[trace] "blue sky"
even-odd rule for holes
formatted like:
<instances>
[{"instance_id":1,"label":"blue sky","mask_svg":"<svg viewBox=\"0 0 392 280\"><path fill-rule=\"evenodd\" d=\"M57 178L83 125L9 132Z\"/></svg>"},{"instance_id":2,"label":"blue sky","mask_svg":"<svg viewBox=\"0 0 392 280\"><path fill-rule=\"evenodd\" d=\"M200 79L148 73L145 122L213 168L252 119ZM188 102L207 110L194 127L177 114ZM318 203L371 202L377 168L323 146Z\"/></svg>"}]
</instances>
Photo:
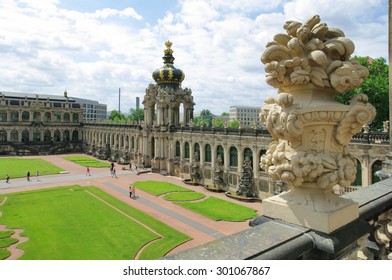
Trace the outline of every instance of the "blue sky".
<instances>
[{"instance_id":1,"label":"blue sky","mask_svg":"<svg viewBox=\"0 0 392 280\"><path fill-rule=\"evenodd\" d=\"M149 83L154 82L150 74L161 66L165 40L172 40L176 67L186 72L182 87L191 89L196 103L195 112L207 109L216 114L229 111L229 107L235 105L263 106L265 97L276 95L276 90L264 82L264 65L259 61L265 47L275 34L284 32L282 27L285 21L294 19L302 22L317 13L328 26L341 28L356 46L355 55L387 58L388 47L387 0L343 0L339 1L321 0L118 0L0 0L0 91L12 91L61 95L66 88L69 96L94 99L107 104L109 110L118 109L118 88L122 92L121 111L126 112L135 107L136 96L142 99Z\"/></svg>"}]
</instances>

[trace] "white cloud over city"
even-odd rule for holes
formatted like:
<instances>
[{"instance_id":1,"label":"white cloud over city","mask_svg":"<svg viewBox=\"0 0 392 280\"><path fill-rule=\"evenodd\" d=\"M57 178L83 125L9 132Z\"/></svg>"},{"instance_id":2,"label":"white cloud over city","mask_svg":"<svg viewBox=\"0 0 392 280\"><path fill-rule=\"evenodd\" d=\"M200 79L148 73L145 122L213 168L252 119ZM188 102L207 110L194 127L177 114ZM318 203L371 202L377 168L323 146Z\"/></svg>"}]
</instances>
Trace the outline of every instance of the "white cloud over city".
<instances>
[{"instance_id":1,"label":"white cloud over city","mask_svg":"<svg viewBox=\"0 0 392 280\"><path fill-rule=\"evenodd\" d=\"M259 60L267 42L276 34L284 32L282 26L286 20L294 19L302 21L318 13L324 23L341 28L356 45L355 55L387 58L388 40L387 0L363 0L321 1L299 0L288 1L258 0L186 0L170 1L170 9L165 10L156 18L151 18L149 10L156 8L146 0L144 5L134 6L135 1L122 1L123 7L114 6L111 1L100 0L100 6L80 9L75 5L67 9L66 1L54 0L38 1L16 0L1 0L0 5L0 91L12 91L32 93L62 94L65 88L70 96L93 99L108 104L108 110L118 109L118 87L122 90L121 111L126 112L135 105L136 96L143 98L146 86L153 81L151 73L162 65L164 41L172 40L175 60L174 65L184 71L186 76L182 86L192 89L197 111L208 109L216 114L229 110L229 106L238 105L262 106L265 97L275 94L275 90L264 83L264 66Z\"/></svg>"}]
</instances>

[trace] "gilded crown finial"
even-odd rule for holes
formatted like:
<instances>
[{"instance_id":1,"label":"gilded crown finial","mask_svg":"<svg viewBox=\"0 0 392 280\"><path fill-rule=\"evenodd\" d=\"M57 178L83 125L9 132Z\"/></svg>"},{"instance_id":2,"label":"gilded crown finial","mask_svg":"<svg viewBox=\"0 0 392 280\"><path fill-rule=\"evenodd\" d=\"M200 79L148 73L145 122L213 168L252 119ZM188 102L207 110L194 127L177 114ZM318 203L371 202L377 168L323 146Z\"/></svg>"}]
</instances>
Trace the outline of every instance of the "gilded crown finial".
<instances>
[{"instance_id":1,"label":"gilded crown finial","mask_svg":"<svg viewBox=\"0 0 392 280\"><path fill-rule=\"evenodd\" d=\"M172 48L171 50L172 42L168 40L169 41L165 42L165 44L167 48L168 49L164 50L164 53L167 54L172 54L173 52Z\"/></svg>"}]
</instances>

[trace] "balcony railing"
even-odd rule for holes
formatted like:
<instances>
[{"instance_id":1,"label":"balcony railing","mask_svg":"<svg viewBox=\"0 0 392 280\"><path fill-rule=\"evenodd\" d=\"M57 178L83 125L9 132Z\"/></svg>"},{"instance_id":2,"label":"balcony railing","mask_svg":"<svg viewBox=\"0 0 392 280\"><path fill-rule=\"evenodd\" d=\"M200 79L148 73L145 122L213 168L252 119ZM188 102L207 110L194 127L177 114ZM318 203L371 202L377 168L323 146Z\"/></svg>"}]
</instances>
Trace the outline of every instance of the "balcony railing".
<instances>
[{"instance_id":1,"label":"balcony railing","mask_svg":"<svg viewBox=\"0 0 392 280\"><path fill-rule=\"evenodd\" d=\"M392 246L392 178L342 195L359 203L359 218L330 234L321 233L305 228L277 220L271 220L265 217L261 216L251 221L249 229L208 243L200 246L167 256L163 259L206 260L250 260L263 259L276 260L283 259L287 260L294 259L386 259L391 256Z\"/></svg>"}]
</instances>

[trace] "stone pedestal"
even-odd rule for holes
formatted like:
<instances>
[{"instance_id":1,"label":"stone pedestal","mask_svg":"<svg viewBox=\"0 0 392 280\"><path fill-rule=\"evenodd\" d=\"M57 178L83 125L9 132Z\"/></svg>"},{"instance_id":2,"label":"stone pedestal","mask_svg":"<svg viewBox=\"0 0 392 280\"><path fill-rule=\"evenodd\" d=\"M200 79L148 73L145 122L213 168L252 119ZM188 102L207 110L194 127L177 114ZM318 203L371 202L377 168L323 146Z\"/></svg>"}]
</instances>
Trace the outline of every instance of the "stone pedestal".
<instances>
[{"instance_id":1,"label":"stone pedestal","mask_svg":"<svg viewBox=\"0 0 392 280\"><path fill-rule=\"evenodd\" d=\"M263 215L270 218L281 220L328 234L353 221L359 217L358 204L351 200L343 198L329 192L324 192L318 189L312 190L295 189L288 192L283 193L278 196L274 196L263 200Z\"/></svg>"}]
</instances>

